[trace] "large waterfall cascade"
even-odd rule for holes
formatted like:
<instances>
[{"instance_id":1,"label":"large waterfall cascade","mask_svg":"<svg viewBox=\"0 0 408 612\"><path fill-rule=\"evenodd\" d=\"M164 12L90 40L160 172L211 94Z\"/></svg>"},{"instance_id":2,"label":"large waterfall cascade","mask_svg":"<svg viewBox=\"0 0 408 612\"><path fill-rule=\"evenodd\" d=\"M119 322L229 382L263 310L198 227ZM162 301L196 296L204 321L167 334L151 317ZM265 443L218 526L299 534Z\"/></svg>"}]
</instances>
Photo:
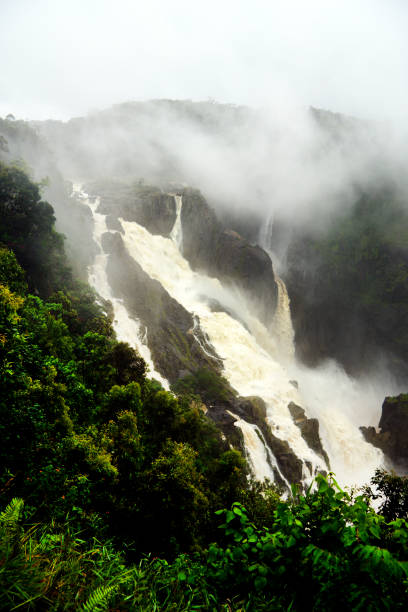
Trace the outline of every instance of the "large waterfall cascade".
<instances>
[{"instance_id":1,"label":"large waterfall cascade","mask_svg":"<svg viewBox=\"0 0 408 612\"><path fill-rule=\"evenodd\" d=\"M288 442L293 451L305 463L304 476L306 480L311 476L306 467L306 462L311 463L313 472L317 469L327 469L323 460L309 448L289 413L288 404L292 401L305 409L307 416L318 418L321 423L322 442L329 455L332 467L341 483L365 483L382 461L382 452L364 441L358 425L352 418L357 406L370 393L367 387L356 388L343 372L333 364L328 373L310 371L297 365L294 360L293 333L290 318L289 301L283 281L278 281L279 293L276 321L276 332L266 329L250 311L239 292L224 288L218 280L192 271L188 263L182 256L175 242L160 236L153 236L144 228L138 224L121 220L125 232L124 241L129 253L151 277L161 282L168 292L188 310L199 317L200 323L224 364L224 375L233 387L243 396L259 395L267 404L267 421L274 435ZM259 435L253 436L249 447L249 429L241 426L247 445L247 451L257 477L266 471L264 445ZM212 312L207 304L210 299L215 299L233 312L237 312L245 325L225 312ZM335 388L340 385L344 393L341 399ZM292 383L293 378L299 381L299 391ZM350 405L348 413L343 407L348 401ZM327 390L332 384L331 397Z\"/></svg>"},{"instance_id":2,"label":"large waterfall cascade","mask_svg":"<svg viewBox=\"0 0 408 612\"><path fill-rule=\"evenodd\" d=\"M297 364L294 355L293 330L291 322L289 300L284 282L278 278L278 305L273 324L269 330L256 318L238 290L224 287L217 279L192 271L189 264L181 255L182 233L181 216L182 196L174 196L176 204L176 220L169 238L151 234L137 223L120 220L124 231L123 239L128 252L151 278L158 280L171 296L191 312L223 361L225 377L241 396L260 396L267 405L267 422L274 436L287 441L292 450L304 462L303 475L305 482L309 482L318 470L328 470L324 460L307 445L288 410L288 403L293 402L303 407L308 417L314 417L319 420L322 443L330 458L331 468L342 485L358 485L366 483L383 460L382 452L364 441L358 425L372 425L379 414L373 414L372 406L377 406L379 412L385 389L378 389L370 381L351 381L337 364L330 362L323 368L312 370ZM132 341L150 365L150 375L163 380L154 369L147 346L141 342L138 322L130 319L122 302L112 297L106 276L106 256L102 253L97 256L90 272L90 282L102 296L112 301L115 313L115 328L120 338ZM276 461L257 426L237 418L236 425L242 431L248 459L256 478L274 480L273 468L279 471ZM77 188L76 195L91 207L95 222L95 240L100 246L100 238L106 227L104 216L96 213L97 201L93 203ZM213 312L209 304L214 300L224 306L226 311ZM239 319L232 316L228 312L239 313ZM133 325L132 335L126 328ZM298 381L298 390L292 380Z\"/></svg>"}]
</instances>

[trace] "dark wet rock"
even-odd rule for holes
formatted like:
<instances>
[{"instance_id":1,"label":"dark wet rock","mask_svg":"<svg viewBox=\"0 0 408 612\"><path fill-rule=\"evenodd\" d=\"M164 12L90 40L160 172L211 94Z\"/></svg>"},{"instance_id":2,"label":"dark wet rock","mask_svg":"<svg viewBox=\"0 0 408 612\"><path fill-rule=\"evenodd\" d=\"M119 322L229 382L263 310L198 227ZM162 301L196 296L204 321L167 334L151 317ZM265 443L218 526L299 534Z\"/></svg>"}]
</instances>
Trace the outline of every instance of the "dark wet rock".
<instances>
[{"instance_id":1,"label":"dark wet rock","mask_svg":"<svg viewBox=\"0 0 408 612\"><path fill-rule=\"evenodd\" d=\"M67 253L71 259L76 274L87 283L87 267L91 265L99 251L99 247L92 237L94 229L94 224L93 215L89 207L82 205L71 199L69 211L65 211L65 217L60 214L60 224L57 229L64 232L67 237L66 247Z\"/></svg>"},{"instance_id":2,"label":"dark wet rock","mask_svg":"<svg viewBox=\"0 0 408 612\"><path fill-rule=\"evenodd\" d=\"M143 225L151 234L159 234L163 236L168 236L173 228L176 218L176 210L174 196L162 193L155 193L145 197L141 197L137 200L139 224Z\"/></svg>"},{"instance_id":3,"label":"dark wet rock","mask_svg":"<svg viewBox=\"0 0 408 612\"><path fill-rule=\"evenodd\" d=\"M252 243L259 243L259 239L262 223L262 219L260 213L251 206L251 203L248 203L248 208L242 207L233 210L222 205L216 206L218 216L223 226L232 229L249 242Z\"/></svg>"},{"instance_id":4,"label":"dark wet rock","mask_svg":"<svg viewBox=\"0 0 408 612\"><path fill-rule=\"evenodd\" d=\"M171 382L175 382L183 371L193 372L198 369L206 367L219 371L221 362L199 328L199 324L188 311L169 295L159 282L149 277L135 260L128 254L120 234L108 232L102 235L102 245L105 252L109 254L107 266L107 275L114 294L123 300L130 314L134 316L148 329L148 343L156 368ZM205 342L205 353L202 347Z\"/></svg>"},{"instance_id":5,"label":"dark wet rock","mask_svg":"<svg viewBox=\"0 0 408 612\"><path fill-rule=\"evenodd\" d=\"M305 461L306 466L308 469L311 476L314 476L313 471L313 467L311 462L309 461ZM326 475L325 473L324 475Z\"/></svg>"},{"instance_id":6,"label":"dark wet rock","mask_svg":"<svg viewBox=\"0 0 408 612\"><path fill-rule=\"evenodd\" d=\"M242 402L243 408L245 405L246 413L250 415L253 422L259 425L265 423L267 412L265 401L261 398L257 396L251 396L242 398Z\"/></svg>"},{"instance_id":7,"label":"dark wet rock","mask_svg":"<svg viewBox=\"0 0 408 612\"><path fill-rule=\"evenodd\" d=\"M238 398L236 402L236 413L242 418L247 421L256 424L262 433L265 441L271 450L275 458L281 473L290 483L300 483L302 479L302 462L296 455L290 447L287 441L281 439L273 433L266 421L267 410L265 402L262 398L255 396ZM278 480L281 485L285 485L280 476Z\"/></svg>"},{"instance_id":8,"label":"dark wet rock","mask_svg":"<svg viewBox=\"0 0 408 612\"><path fill-rule=\"evenodd\" d=\"M106 218L106 225L109 230L116 231L121 233L124 234L124 230L122 225L118 218L113 215L107 215Z\"/></svg>"},{"instance_id":9,"label":"dark wet rock","mask_svg":"<svg viewBox=\"0 0 408 612\"><path fill-rule=\"evenodd\" d=\"M223 283L232 284L243 290L264 324L269 325L276 309L278 289L275 279L271 260L268 254L258 246L254 246L234 231L224 229L214 212L198 190L186 189L183 193L183 204L181 214L181 218L183 234L183 254L189 262L193 269L201 270L212 276L219 278Z\"/></svg>"},{"instance_id":10,"label":"dark wet rock","mask_svg":"<svg viewBox=\"0 0 408 612\"><path fill-rule=\"evenodd\" d=\"M107 232L102 235L101 243L103 250L106 254L111 254L116 257L120 257L124 255L126 251L121 235L117 232Z\"/></svg>"},{"instance_id":11,"label":"dark wet rock","mask_svg":"<svg viewBox=\"0 0 408 612\"><path fill-rule=\"evenodd\" d=\"M303 464L290 447L287 441L279 438L273 434L269 428L265 431L265 438L274 455L281 472L290 483L301 483L303 472Z\"/></svg>"},{"instance_id":12,"label":"dark wet rock","mask_svg":"<svg viewBox=\"0 0 408 612\"><path fill-rule=\"evenodd\" d=\"M288 406L289 411L295 424L300 430L302 436L310 448L319 456L324 460L329 470L330 470L330 465L329 458L323 447L319 433L319 421L315 418L310 418L306 417L304 409L293 402L290 402Z\"/></svg>"},{"instance_id":13,"label":"dark wet rock","mask_svg":"<svg viewBox=\"0 0 408 612\"><path fill-rule=\"evenodd\" d=\"M390 464L390 448L392 447L391 432L381 432L376 428L372 426L361 426L360 429L366 441L376 447L382 450L385 455L387 462L390 468L392 467L392 461ZM398 460L394 463L400 463Z\"/></svg>"},{"instance_id":14,"label":"dark wet rock","mask_svg":"<svg viewBox=\"0 0 408 612\"><path fill-rule=\"evenodd\" d=\"M212 313L213 312L223 312L240 323L247 331L250 331L246 323L238 313L232 309L227 307L222 304L217 300L213 298L209 298L206 296L200 296L201 299L207 303Z\"/></svg>"},{"instance_id":15,"label":"dark wet rock","mask_svg":"<svg viewBox=\"0 0 408 612\"><path fill-rule=\"evenodd\" d=\"M408 394L400 394L399 396L393 397L386 397L382 406L382 413L379 425L379 432L373 427L362 427L360 428L366 440L382 450L384 453L396 466L401 467L405 470L408 469Z\"/></svg>"},{"instance_id":16,"label":"dark wet rock","mask_svg":"<svg viewBox=\"0 0 408 612\"><path fill-rule=\"evenodd\" d=\"M219 427L231 446L241 451L244 456L245 454L245 446L243 436L241 430L234 425L236 418L226 409L224 405L210 405L208 408L207 414L215 424Z\"/></svg>"},{"instance_id":17,"label":"dark wet rock","mask_svg":"<svg viewBox=\"0 0 408 612\"><path fill-rule=\"evenodd\" d=\"M117 218L122 218L126 221L136 222L144 227L152 234L157 235L168 236L173 228L176 218L176 208L174 196L163 192L157 187L136 183L131 184L117 181L98 181L85 186L88 192L100 196L99 213Z\"/></svg>"},{"instance_id":18,"label":"dark wet rock","mask_svg":"<svg viewBox=\"0 0 408 612\"><path fill-rule=\"evenodd\" d=\"M296 389L298 389L299 388L298 381L294 380L290 380L289 383Z\"/></svg>"}]
</instances>

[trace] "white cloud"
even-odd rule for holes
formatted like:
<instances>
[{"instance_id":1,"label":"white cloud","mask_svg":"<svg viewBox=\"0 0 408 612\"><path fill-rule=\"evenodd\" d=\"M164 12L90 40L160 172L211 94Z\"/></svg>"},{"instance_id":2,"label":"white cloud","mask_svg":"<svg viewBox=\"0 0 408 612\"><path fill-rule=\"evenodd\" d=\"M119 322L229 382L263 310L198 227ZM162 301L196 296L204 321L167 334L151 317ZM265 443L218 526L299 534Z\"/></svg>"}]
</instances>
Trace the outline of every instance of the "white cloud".
<instances>
[{"instance_id":1,"label":"white cloud","mask_svg":"<svg viewBox=\"0 0 408 612\"><path fill-rule=\"evenodd\" d=\"M0 4L0 55L2 62L0 81L0 115L12 112L19 116L32 118L67 117L129 99L168 98L217 99L230 102L256 104L292 98L302 105L313 105L367 117L402 117L406 113L408 92L408 4L397 0L289 1L285 2L208 0L204 3L158 0L35 0L3 0Z\"/></svg>"}]
</instances>

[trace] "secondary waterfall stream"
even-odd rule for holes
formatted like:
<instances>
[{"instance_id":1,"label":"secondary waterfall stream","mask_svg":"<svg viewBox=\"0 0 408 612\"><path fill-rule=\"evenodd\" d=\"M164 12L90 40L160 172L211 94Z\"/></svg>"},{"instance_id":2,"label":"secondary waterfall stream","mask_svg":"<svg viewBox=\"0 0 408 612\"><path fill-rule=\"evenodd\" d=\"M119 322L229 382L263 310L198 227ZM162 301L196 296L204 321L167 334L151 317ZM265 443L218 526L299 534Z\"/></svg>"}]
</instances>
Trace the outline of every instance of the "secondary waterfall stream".
<instances>
[{"instance_id":1,"label":"secondary waterfall stream","mask_svg":"<svg viewBox=\"0 0 408 612\"><path fill-rule=\"evenodd\" d=\"M103 251L101 244L101 238L104 233L109 231L106 225L105 216L96 212L99 204L99 198L91 199L81 188L80 184L73 184L73 196L91 209L94 222L94 232L93 237L99 249L99 253L96 255L94 263L90 266L88 278L89 283L97 292L101 297L111 302L114 314L113 326L115 330L118 340L128 343L137 349L149 367L148 376L156 379L160 381L164 388L169 389L169 383L160 373L155 370L147 342L148 330L141 330L139 321L130 317L122 301L113 296L107 278L106 270L107 256Z\"/></svg>"},{"instance_id":2,"label":"secondary waterfall stream","mask_svg":"<svg viewBox=\"0 0 408 612\"><path fill-rule=\"evenodd\" d=\"M305 442L288 409L288 403L293 402L304 408L307 416L318 418L323 445L329 456L331 467L341 484L358 485L366 483L383 460L382 452L366 443L359 429L360 424L374 425L378 414L373 414L372 406L380 407L385 392L368 381L351 381L334 361L319 369L311 370L297 364L294 357L293 330L291 323L289 300L284 282L278 278L278 305L272 328L267 330L253 314L238 290L222 286L218 280L193 271L180 252L182 241L181 211L183 197L176 195L176 220L169 238L151 234L138 223L120 220L124 231L123 240L128 251L150 277L159 281L168 293L196 317L224 364L224 375L241 396L261 396L267 405L266 421L275 436L288 442L290 447L303 463L303 477L306 482L310 481L317 470L327 470L325 463ZM134 344L150 366L150 375L160 380L168 389L168 383L155 371L148 348L141 340L138 322L130 318L122 302L112 295L106 276L106 256L101 252L96 258L90 272L90 282L101 295L112 302L115 315L114 326L119 338ZM258 427L238 418L235 425L241 429L249 462L256 478L262 480L267 477L274 481L273 468L279 468ZM91 208L95 223L94 239L100 245L101 236L106 230L105 217L96 212L98 201L93 202L76 187L75 195ZM210 307L211 300L215 300L225 307L225 311L213 312ZM226 312L238 313L239 319L232 316Z\"/></svg>"}]
</instances>

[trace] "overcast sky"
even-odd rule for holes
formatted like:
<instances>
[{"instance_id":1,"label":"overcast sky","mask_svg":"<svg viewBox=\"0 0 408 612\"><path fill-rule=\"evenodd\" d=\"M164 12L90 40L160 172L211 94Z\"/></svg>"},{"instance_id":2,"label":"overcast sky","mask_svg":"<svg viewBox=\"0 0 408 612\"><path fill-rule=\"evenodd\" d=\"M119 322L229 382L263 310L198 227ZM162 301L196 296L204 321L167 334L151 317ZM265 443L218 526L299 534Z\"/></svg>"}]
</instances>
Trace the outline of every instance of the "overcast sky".
<instances>
[{"instance_id":1,"label":"overcast sky","mask_svg":"<svg viewBox=\"0 0 408 612\"><path fill-rule=\"evenodd\" d=\"M408 117L408 0L205 0L201 2L189 0L0 0L0 117L10 112L20 118L68 118L124 101L163 98L203 100L210 98L223 102L276 106L290 104L306 106L311 105L362 117L384 119Z\"/></svg>"}]
</instances>

